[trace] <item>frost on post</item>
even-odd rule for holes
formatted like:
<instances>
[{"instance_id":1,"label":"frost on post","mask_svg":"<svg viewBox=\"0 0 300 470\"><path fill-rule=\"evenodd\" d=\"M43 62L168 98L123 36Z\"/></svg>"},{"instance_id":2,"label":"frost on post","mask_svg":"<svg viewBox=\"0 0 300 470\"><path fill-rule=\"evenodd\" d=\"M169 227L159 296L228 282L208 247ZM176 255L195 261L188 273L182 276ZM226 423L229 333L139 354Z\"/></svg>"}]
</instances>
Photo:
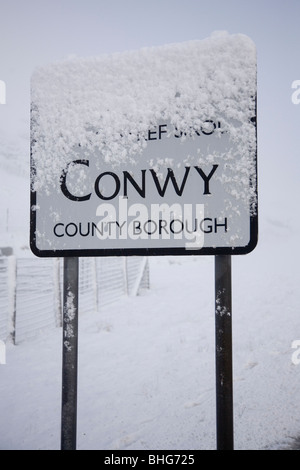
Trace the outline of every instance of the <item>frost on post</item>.
<instances>
[{"instance_id":1,"label":"frost on post","mask_svg":"<svg viewBox=\"0 0 300 470\"><path fill-rule=\"evenodd\" d=\"M223 300L222 298L224 295L225 290L224 289L221 291L219 290L216 295L216 301L215 299L216 305L215 314L221 317L222 317L225 315L230 317L231 315L231 313L229 309L224 305L223 304Z\"/></svg>"},{"instance_id":2,"label":"frost on post","mask_svg":"<svg viewBox=\"0 0 300 470\"><path fill-rule=\"evenodd\" d=\"M71 352L72 346L72 344L70 340L75 337L73 324L76 314L76 307L74 304L75 295L71 292L68 292L66 302L64 306L64 344L67 350Z\"/></svg>"}]
</instances>

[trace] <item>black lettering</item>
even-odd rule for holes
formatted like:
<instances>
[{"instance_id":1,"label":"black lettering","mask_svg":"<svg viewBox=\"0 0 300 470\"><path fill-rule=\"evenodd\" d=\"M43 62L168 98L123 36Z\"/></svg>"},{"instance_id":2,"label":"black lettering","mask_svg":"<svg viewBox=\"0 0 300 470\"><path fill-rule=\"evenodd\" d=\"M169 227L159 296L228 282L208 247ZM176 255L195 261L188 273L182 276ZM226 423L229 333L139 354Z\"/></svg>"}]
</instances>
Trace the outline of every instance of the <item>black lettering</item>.
<instances>
[{"instance_id":1,"label":"black lettering","mask_svg":"<svg viewBox=\"0 0 300 470\"><path fill-rule=\"evenodd\" d=\"M183 133L181 130L180 132L176 126L175 129L174 137L179 138L181 138L183 134ZM184 134L185 136L186 134L186 133Z\"/></svg>"},{"instance_id":2,"label":"black lettering","mask_svg":"<svg viewBox=\"0 0 300 470\"><path fill-rule=\"evenodd\" d=\"M160 219L159 222L159 235L163 234L162 233L162 229L163 230L168 234L168 232L166 228L167 222L166 220Z\"/></svg>"},{"instance_id":3,"label":"black lettering","mask_svg":"<svg viewBox=\"0 0 300 470\"><path fill-rule=\"evenodd\" d=\"M87 195L83 196L76 196L70 193L70 192L67 187L66 182L68 171L70 165L80 164L82 165L89 166L89 161L87 160L76 160L67 164L67 167L63 170L61 175L60 178L60 182L61 190L65 197L73 201L86 201L90 199L91 195L91 192Z\"/></svg>"},{"instance_id":4,"label":"black lettering","mask_svg":"<svg viewBox=\"0 0 300 470\"><path fill-rule=\"evenodd\" d=\"M92 221L91 232L93 237L95 234L95 230L102 235L104 234L99 230L99 229L97 225L98 224L96 224L93 222Z\"/></svg>"},{"instance_id":5,"label":"black lettering","mask_svg":"<svg viewBox=\"0 0 300 470\"><path fill-rule=\"evenodd\" d=\"M104 235L104 223L102 222L100 222L96 225L94 222L92 225L92 233L94 237L95 231L96 229L98 233L102 236ZM101 224L101 230L99 227Z\"/></svg>"},{"instance_id":6,"label":"black lettering","mask_svg":"<svg viewBox=\"0 0 300 470\"><path fill-rule=\"evenodd\" d=\"M218 121L218 130L220 130L220 133L222 134L226 131L221 130L221 123L222 122Z\"/></svg>"},{"instance_id":7,"label":"black lettering","mask_svg":"<svg viewBox=\"0 0 300 470\"><path fill-rule=\"evenodd\" d=\"M130 174L129 172L125 171L123 172L124 176L124 196L128 197L127 196L127 180L129 181L141 196L141 197L145 198L145 193L146 189L145 182L145 176L146 170L141 170L142 176L142 187L140 187Z\"/></svg>"},{"instance_id":8,"label":"black lettering","mask_svg":"<svg viewBox=\"0 0 300 470\"><path fill-rule=\"evenodd\" d=\"M126 223L126 221L125 221L121 224L117 221L116 220L116 224L120 231L120 235L122 235L122 230L123 228Z\"/></svg>"},{"instance_id":9,"label":"black lettering","mask_svg":"<svg viewBox=\"0 0 300 470\"><path fill-rule=\"evenodd\" d=\"M156 133L157 133L156 130L148 130L148 140L150 141L157 140ZM152 138L151 136L153 135L156 136Z\"/></svg>"},{"instance_id":10,"label":"black lettering","mask_svg":"<svg viewBox=\"0 0 300 470\"><path fill-rule=\"evenodd\" d=\"M227 232L227 217L225 217L224 222L225 223L217 223L217 219L215 218L214 222L215 232L216 234L217 232L218 227L223 227L225 228L225 232Z\"/></svg>"},{"instance_id":11,"label":"black lettering","mask_svg":"<svg viewBox=\"0 0 300 470\"><path fill-rule=\"evenodd\" d=\"M144 223L144 229L145 233L148 233L146 234L151 235L155 233L157 229L157 225L156 222L150 219ZM154 228L152 232L151 230L151 224L154 224ZM148 231L146 227L146 225L148 227Z\"/></svg>"},{"instance_id":12,"label":"black lettering","mask_svg":"<svg viewBox=\"0 0 300 470\"><path fill-rule=\"evenodd\" d=\"M213 129L211 131L207 132L205 130L209 126L204 126L204 130L203 127L203 125L201 129L203 134L208 135L209 135L213 134L216 128L216 125L214 121L210 120L207 120L203 122L205 123L203 124L208 123L213 124Z\"/></svg>"},{"instance_id":13,"label":"black lettering","mask_svg":"<svg viewBox=\"0 0 300 470\"><path fill-rule=\"evenodd\" d=\"M88 236L90 232L90 224L88 221L87 226L87 232L85 233L83 233L82 228L82 223L79 223L79 234L84 237Z\"/></svg>"},{"instance_id":14,"label":"black lettering","mask_svg":"<svg viewBox=\"0 0 300 470\"><path fill-rule=\"evenodd\" d=\"M184 228L184 224L183 223L180 219L173 219L170 223L170 231L174 234L178 234L182 232ZM174 226L175 222L179 222L180 226L179 230L175 231Z\"/></svg>"},{"instance_id":15,"label":"black lettering","mask_svg":"<svg viewBox=\"0 0 300 470\"><path fill-rule=\"evenodd\" d=\"M134 235L141 234L141 223L138 221L136 219L133 223L133 231Z\"/></svg>"},{"instance_id":16,"label":"black lettering","mask_svg":"<svg viewBox=\"0 0 300 470\"><path fill-rule=\"evenodd\" d=\"M165 128L167 127L167 124L161 124L163 125L159 125L159 138L160 140L163 133L167 133L167 130L162 128L166 127Z\"/></svg>"},{"instance_id":17,"label":"black lettering","mask_svg":"<svg viewBox=\"0 0 300 470\"><path fill-rule=\"evenodd\" d=\"M197 224L198 220L196 219L195 218L194 230L192 226L193 224L191 220L191 225L190 230L188 224L188 220L186 220L185 228L186 232L192 234L190 233L196 232L197 228Z\"/></svg>"},{"instance_id":18,"label":"black lettering","mask_svg":"<svg viewBox=\"0 0 300 470\"><path fill-rule=\"evenodd\" d=\"M66 226L65 231L66 235L70 237L71 237L75 236L78 232L78 228L76 224L74 223L70 223ZM69 227L72 227L74 231L73 232L69 232Z\"/></svg>"},{"instance_id":19,"label":"black lettering","mask_svg":"<svg viewBox=\"0 0 300 470\"><path fill-rule=\"evenodd\" d=\"M184 174L183 180L180 187L177 185L177 182L174 173L172 169L168 168L168 172L162 188L160 185L159 180L156 174L155 170L151 169L150 170L151 173L158 192L161 197L164 197L170 178L171 180L174 188L177 195L182 196L182 195L186 182L190 169L190 167L185 167L185 176Z\"/></svg>"},{"instance_id":20,"label":"black lettering","mask_svg":"<svg viewBox=\"0 0 300 470\"><path fill-rule=\"evenodd\" d=\"M55 236L59 237L63 237L64 235L64 233L60 234L57 233L56 229L59 225L60 226L64 227L64 224L60 223L59 223L55 225L53 230L55 235Z\"/></svg>"},{"instance_id":21,"label":"black lettering","mask_svg":"<svg viewBox=\"0 0 300 470\"><path fill-rule=\"evenodd\" d=\"M200 167L196 166L194 167L200 175L202 178L204 182L204 191L203 193L204 195L211 194L209 188L209 182L211 178L215 172L218 167L218 164L214 164L212 169L209 175L206 175Z\"/></svg>"},{"instance_id":22,"label":"black lettering","mask_svg":"<svg viewBox=\"0 0 300 470\"><path fill-rule=\"evenodd\" d=\"M207 229L206 230L203 226L206 220L207 221L212 222L212 219L210 218L204 218L200 223L200 228L202 232L207 233L211 233L213 229L212 226L213 225L207 225Z\"/></svg>"},{"instance_id":23,"label":"black lettering","mask_svg":"<svg viewBox=\"0 0 300 470\"><path fill-rule=\"evenodd\" d=\"M100 199L105 200L110 200L112 199L119 193L120 189L120 181L118 177L115 173L111 172L103 172L105 173L101 173L97 178L95 182L95 190L96 194ZM103 176L108 176L106 175L112 176L115 182L115 190L111 196L104 196L100 191L99 186L100 180L101 180Z\"/></svg>"},{"instance_id":24,"label":"black lettering","mask_svg":"<svg viewBox=\"0 0 300 470\"><path fill-rule=\"evenodd\" d=\"M115 221L110 221L108 222L107 223L109 235L110 237L112 234L111 227L113 223L114 225Z\"/></svg>"}]
</instances>

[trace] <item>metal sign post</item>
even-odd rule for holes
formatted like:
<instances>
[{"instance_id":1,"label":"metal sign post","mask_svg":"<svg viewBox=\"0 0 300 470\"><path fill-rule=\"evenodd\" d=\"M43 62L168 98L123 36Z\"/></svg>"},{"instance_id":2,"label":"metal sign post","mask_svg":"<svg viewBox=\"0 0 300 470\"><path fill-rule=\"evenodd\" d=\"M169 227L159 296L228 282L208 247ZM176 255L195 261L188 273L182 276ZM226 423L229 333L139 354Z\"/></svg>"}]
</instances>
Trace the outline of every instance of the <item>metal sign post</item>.
<instances>
[{"instance_id":1,"label":"metal sign post","mask_svg":"<svg viewBox=\"0 0 300 470\"><path fill-rule=\"evenodd\" d=\"M219 255L215 257L215 324L216 346L216 415L217 437L217 450L233 450L234 446L233 427L233 398L232 375L232 310L231 287L231 255Z\"/></svg>"},{"instance_id":2,"label":"metal sign post","mask_svg":"<svg viewBox=\"0 0 300 470\"><path fill-rule=\"evenodd\" d=\"M61 427L61 450L76 450L77 405L77 382L78 348L78 268L79 260L75 257L66 257L64 260L64 280L63 303L63 345L62 352L63 356L62 373L62 404Z\"/></svg>"}]
</instances>

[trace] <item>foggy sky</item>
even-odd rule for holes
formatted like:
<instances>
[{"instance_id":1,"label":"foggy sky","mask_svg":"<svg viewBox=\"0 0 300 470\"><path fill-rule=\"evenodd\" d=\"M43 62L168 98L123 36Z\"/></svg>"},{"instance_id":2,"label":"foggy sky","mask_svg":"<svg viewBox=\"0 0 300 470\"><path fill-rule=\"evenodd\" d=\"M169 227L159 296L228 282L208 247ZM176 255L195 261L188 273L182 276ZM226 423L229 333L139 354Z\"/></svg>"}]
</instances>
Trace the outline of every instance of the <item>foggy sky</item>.
<instances>
[{"instance_id":1,"label":"foggy sky","mask_svg":"<svg viewBox=\"0 0 300 470\"><path fill-rule=\"evenodd\" d=\"M258 60L258 131L259 159L266 176L271 178L275 167L287 174L299 175L300 146L299 141L300 105L294 105L291 100L292 91L291 85L294 80L300 80L300 63L299 59L300 37L299 19L300 15L300 0L215 0L210 2L199 0L104 0L0 0L0 79L6 82L6 105L0 105L0 134L2 138L17 139L20 132L29 134L30 78L34 68L75 55L84 57L204 38L217 30L225 30L231 33L245 33L256 43Z\"/></svg>"}]
</instances>

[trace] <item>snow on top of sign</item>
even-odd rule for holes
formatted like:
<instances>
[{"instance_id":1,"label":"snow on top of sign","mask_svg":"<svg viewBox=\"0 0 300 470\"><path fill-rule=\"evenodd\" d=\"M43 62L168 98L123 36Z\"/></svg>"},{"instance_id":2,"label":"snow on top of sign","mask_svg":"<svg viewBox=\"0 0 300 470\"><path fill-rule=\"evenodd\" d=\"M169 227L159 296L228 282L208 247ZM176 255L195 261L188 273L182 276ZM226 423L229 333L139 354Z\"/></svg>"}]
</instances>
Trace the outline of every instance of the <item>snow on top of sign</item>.
<instances>
[{"instance_id":1,"label":"snow on top of sign","mask_svg":"<svg viewBox=\"0 0 300 470\"><path fill-rule=\"evenodd\" d=\"M136 137L142 135L152 126L163 120L169 120L179 129L184 132L201 125L203 121L222 117L222 126L229 132L230 138L237 141L246 164L242 170L250 173L253 165L248 157L255 143L255 130L249 119L255 114L253 99L256 93L256 53L254 43L243 34L231 35L225 32L218 32L205 39L128 52L89 58L75 58L37 69L32 78L32 109L31 113L32 153L35 169L34 189L51 184L61 173L66 164L74 159L79 146L88 152L96 151L102 159L115 165L129 158L138 158L139 153L147 143L145 139Z\"/></svg>"}]
</instances>

